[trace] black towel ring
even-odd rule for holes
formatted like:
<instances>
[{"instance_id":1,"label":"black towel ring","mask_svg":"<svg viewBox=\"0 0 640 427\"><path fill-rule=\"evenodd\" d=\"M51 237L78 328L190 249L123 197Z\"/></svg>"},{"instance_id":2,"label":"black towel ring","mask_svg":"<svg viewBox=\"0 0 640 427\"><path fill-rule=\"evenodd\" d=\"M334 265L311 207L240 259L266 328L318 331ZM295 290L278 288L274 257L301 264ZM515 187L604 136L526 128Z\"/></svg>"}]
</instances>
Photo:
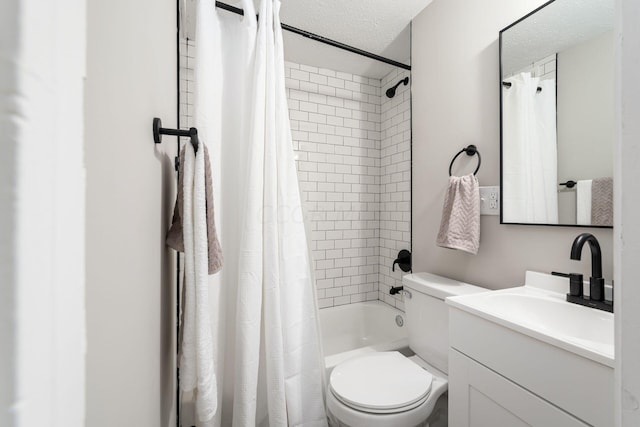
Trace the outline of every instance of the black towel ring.
<instances>
[{"instance_id":1,"label":"black towel ring","mask_svg":"<svg viewBox=\"0 0 640 427\"><path fill-rule=\"evenodd\" d=\"M457 153L452 160L449 167L449 176L453 175L452 174L452 167L457 157L464 152L465 153L469 156L477 155L478 157L478 164L476 170L474 171L474 175L476 175L479 170L481 163L481 158L480 154L475 145L470 145L465 148L464 148Z\"/></svg>"}]
</instances>

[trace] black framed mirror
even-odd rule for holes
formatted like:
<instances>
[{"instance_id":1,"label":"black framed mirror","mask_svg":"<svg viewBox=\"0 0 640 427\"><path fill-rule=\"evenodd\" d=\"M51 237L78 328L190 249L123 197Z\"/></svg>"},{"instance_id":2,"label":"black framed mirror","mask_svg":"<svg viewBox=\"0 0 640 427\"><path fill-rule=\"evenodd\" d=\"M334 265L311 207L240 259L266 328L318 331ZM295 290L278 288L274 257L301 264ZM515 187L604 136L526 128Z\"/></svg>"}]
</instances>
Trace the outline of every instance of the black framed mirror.
<instances>
[{"instance_id":1,"label":"black framed mirror","mask_svg":"<svg viewBox=\"0 0 640 427\"><path fill-rule=\"evenodd\" d=\"M500 31L501 151L501 223L610 228L613 224L614 55L613 25L614 17L614 0L552 0Z\"/></svg>"}]
</instances>

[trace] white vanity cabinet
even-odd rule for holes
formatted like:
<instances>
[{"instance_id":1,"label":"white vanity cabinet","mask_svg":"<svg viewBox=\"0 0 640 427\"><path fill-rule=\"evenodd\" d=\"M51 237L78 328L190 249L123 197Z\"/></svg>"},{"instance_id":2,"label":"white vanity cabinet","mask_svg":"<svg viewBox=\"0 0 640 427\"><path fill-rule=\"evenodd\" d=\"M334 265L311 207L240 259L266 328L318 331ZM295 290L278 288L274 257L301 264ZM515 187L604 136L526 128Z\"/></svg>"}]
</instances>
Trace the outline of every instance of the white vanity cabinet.
<instances>
[{"instance_id":1,"label":"white vanity cabinet","mask_svg":"<svg viewBox=\"0 0 640 427\"><path fill-rule=\"evenodd\" d=\"M502 376L452 348L449 357L449 427L527 427L531 426L558 427L587 427L588 425Z\"/></svg>"},{"instance_id":2,"label":"white vanity cabinet","mask_svg":"<svg viewBox=\"0 0 640 427\"><path fill-rule=\"evenodd\" d=\"M449 313L449 427L514 427L523 426L546 427L565 427L582 426L611 427L614 423L614 393L613 358L576 349L553 337L542 334L529 325L540 325L551 316L549 310L539 312L534 305L515 307L517 299L512 298L511 304L496 305L505 301L505 293L513 294L517 291L504 290L470 296L447 299ZM535 291L524 289L528 299L539 297ZM570 313L563 321L571 322L574 315ZM594 312L584 312L594 316L610 316ZM497 308L506 312L495 316ZM605 325L610 323L607 317Z\"/></svg>"}]
</instances>

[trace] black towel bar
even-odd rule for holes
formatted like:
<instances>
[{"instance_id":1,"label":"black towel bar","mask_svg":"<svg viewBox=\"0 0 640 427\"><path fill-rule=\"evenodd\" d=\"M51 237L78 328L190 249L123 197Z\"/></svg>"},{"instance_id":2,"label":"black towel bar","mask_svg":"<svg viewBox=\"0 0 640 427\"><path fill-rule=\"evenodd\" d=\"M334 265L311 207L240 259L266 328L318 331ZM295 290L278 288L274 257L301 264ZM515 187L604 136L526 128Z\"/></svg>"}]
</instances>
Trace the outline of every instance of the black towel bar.
<instances>
[{"instance_id":1,"label":"black towel bar","mask_svg":"<svg viewBox=\"0 0 640 427\"><path fill-rule=\"evenodd\" d=\"M562 183L558 183L560 184L558 185L565 186L568 188L572 188L577 185L577 182L572 180L568 180L568 181Z\"/></svg>"},{"instance_id":2,"label":"black towel bar","mask_svg":"<svg viewBox=\"0 0 640 427\"><path fill-rule=\"evenodd\" d=\"M167 128L162 127L161 119L157 117L153 119L153 133L154 141L157 145L162 142L161 135L170 135L175 136L190 137L192 146L193 145L195 151L197 153L199 145L198 132L196 128L192 127L188 130L184 130Z\"/></svg>"},{"instance_id":3,"label":"black towel bar","mask_svg":"<svg viewBox=\"0 0 640 427\"><path fill-rule=\"evenodd\" d=\"M449 169L449 176L453 175L452 174L452 167L457 157L464 152L465 153L469 156L477 155L478 157L478 164L476 170L474 171L474 175L476 175L481 165L481 158L480 154L475 145L469 145L458 152L453 158L450 164Z\"/></svg>"}]
</instances>

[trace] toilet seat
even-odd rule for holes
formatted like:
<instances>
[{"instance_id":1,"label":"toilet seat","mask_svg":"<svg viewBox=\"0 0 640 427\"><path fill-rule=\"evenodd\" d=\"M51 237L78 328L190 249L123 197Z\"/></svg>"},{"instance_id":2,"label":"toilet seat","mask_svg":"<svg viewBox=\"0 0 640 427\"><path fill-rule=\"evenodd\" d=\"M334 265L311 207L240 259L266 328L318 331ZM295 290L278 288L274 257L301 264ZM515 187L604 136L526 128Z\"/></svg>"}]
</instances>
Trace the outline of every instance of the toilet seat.
<instances>
[{"instance_id":1,"label":"toilet seat","mask_svg":"<svg viewBox=\"0 0 640 427\"><path fill-rule=\"evenodd\" d=\"M433 375L398 352L392 352L380 352L348 360L335 367L330 376L330 392L343 404L355 410L375 414L392 414L413 409L423 404L428 398L432 388Z\"/></svg>"}]
</instances>

